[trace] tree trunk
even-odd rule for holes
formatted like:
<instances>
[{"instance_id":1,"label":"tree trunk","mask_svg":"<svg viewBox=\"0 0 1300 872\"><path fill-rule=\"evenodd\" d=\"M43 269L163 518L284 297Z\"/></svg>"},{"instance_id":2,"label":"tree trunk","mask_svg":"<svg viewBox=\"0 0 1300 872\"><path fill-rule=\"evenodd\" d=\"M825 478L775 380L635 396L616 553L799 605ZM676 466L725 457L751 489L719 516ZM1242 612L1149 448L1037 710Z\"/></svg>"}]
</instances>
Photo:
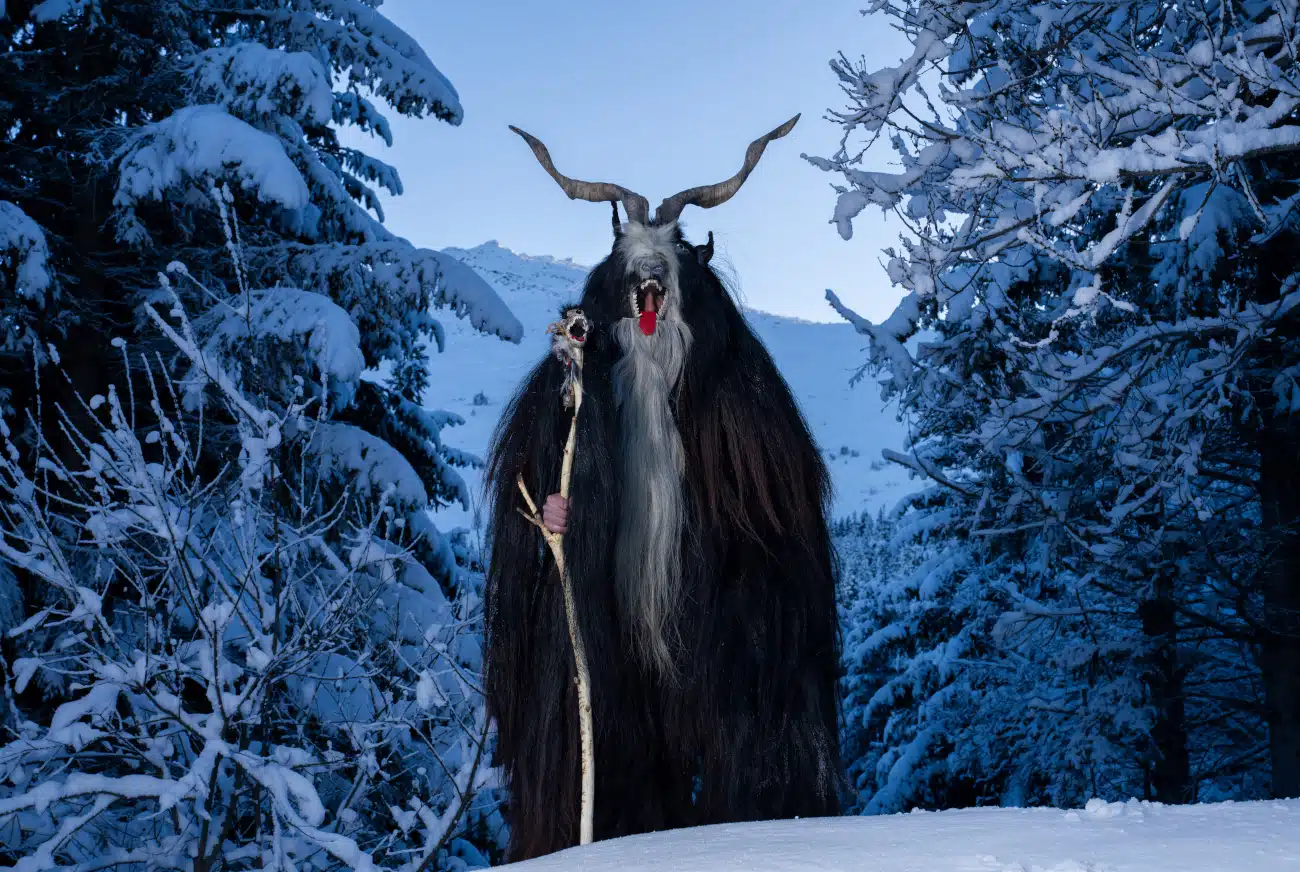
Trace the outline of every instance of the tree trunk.
<instances>
[{"instance_id":1,"label":"tree trunk","mask_svg":"<svg viewBox=\"0 0 1300 872\"><path fill-rule=\"evenodd\" d=\"M1266 563L1261 584L1265 622L1260 645L1260 662L1267 710L1272 778L1271 794L1275 798L1300 797L1300 466L1299 421L1269 414L1259 436L1261 517L1264 526Z\"/></svg>"},{"instance_id":2,"label":"tree trunk","mask_svg":"<svg viewBox=\"0 0 1300 872\"><path fill-rule=\"evenodd\" d=\"M1145 679L1156 715L1152 730L1153 758L1148 776L1149 799L1168 804L1182 804L1194 801L1195 793L1191 781L1185 712L1184 671L1180 663L1177 615L1174 602L1176 569L1171 560L1157 569L1152 598L1140 604L1139 610L1144 634L1149 637L1151 647Z\"/></svg>"}]
</instances>

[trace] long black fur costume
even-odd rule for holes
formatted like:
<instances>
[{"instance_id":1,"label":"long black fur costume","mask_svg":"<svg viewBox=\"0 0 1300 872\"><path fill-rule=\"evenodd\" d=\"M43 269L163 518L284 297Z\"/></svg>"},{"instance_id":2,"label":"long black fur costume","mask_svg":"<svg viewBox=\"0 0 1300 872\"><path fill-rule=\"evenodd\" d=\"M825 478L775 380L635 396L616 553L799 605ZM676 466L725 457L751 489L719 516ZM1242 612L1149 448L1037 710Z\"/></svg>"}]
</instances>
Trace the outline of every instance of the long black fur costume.
<instances>
[{"instance_id":1,"label":"long black fur costume","mask_svg":"<svg viewBox=\"0 0 1300 872\"><path fill-rule=\"evenodd\" d=\"M826 523L829 476L788 387L699 248L688 246L677 230L680 310L694 337L673 404L686 456L687 515L682 552L682 592L676 625L683 642L676 685L665 683L632 656L616 606L613 559L621 470L611 369L620 352L609 326L626 313L628 285L618 249L590 273L580 305L591 321L565 545L591 671L596 763L595 836L598 840L686 825L838 814L839 762L836 685L839 647L834 591L836 566ZM520 471L538 503L558 489L562 450L571 414L562 404L563 364L549 356L531 372L501 419L491 452L489 486L493 502L487 597L487 704L497 726L495 760L507 778L511 861L538 856L577 844L579 809L579 747L573 662L558 577L538 530L521 517L515 478Z\"/></svg>"}]
</instances>

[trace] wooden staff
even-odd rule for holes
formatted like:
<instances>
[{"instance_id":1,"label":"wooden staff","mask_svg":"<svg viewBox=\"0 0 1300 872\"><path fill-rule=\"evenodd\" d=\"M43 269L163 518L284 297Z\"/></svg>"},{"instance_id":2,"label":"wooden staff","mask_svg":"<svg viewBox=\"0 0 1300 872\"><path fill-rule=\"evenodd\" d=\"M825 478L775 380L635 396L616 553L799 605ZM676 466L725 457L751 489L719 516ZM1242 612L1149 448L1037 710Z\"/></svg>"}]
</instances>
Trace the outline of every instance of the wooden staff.
<instances>
[{"instance_id":1,"label":"wooden staff","mask_svg":"<svg viewBox=\"0 0 1300 872\"><path fill-rule=\"evenodd\" d=\"M581 749L580 845L588 844L593 840L594 820L595 764L590 681L586 653L579 628L572 583L566 568L562 534L552 532L545 525L521 475L515 480L529 511L518 510L531 523L537 526L553 555L561 582L568 628L575 662ZM568 309L561 321L550 325L547 332L554 335L553 348L566 365L565 389L562 399L566 407L572 407L573 414L563 453L559 494L566 502L569 497L573 459L575 454L577 420L582 401L582 353L591 325L580 309Z\"/></svg>"}]
</instances>

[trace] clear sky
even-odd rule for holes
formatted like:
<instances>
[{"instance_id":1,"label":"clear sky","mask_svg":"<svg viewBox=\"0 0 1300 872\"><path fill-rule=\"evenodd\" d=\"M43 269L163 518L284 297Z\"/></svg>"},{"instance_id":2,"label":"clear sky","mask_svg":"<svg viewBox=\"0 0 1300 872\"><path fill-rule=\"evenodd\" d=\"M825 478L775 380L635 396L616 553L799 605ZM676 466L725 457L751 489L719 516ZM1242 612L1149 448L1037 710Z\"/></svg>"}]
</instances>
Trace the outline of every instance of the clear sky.
<instances>
[{"instance_id":1,"label":"clear sky","mask_svg":"<svg viewBox=\"0 0 1300 872\"><path fill-rule=\"evenodd\" d=\"M405 195L384 201L390 228L423 247L473 246L493 238L519 253L551 255L593 265L608 253L611 241L608 206L569 200L539 166L524 142L506 128L513 123L545 141L561 173L585 179L616 182L645 195L653 208L661 199L687 187L724 180L739 168L747 143L800 112L803 116L791 135L770 144L758 168L731 202L710 210L688 207L682 218L688 237L699 242L713 229L719 258L736 273L744 302L755 309L821 321L839 320L823 299L829 287L870 319L886 317L899 296L882 271L880 248L897 243L898 225L874 210L860 216L852 241L843 241L829 222L835 202L834 177L811 166L799 154L831 156L841 131L825 114L847 105L828 62L840 50L854 60L865 54L873 67L895 64L908 46L877 17L860 15L865 0L663 0L648 3L584 0L386 0L380 10L418 40L460 94L466 117L459 128L431 120L393 119L394 147L368 149L399 168Z\"/></svg>"}]
</instances>

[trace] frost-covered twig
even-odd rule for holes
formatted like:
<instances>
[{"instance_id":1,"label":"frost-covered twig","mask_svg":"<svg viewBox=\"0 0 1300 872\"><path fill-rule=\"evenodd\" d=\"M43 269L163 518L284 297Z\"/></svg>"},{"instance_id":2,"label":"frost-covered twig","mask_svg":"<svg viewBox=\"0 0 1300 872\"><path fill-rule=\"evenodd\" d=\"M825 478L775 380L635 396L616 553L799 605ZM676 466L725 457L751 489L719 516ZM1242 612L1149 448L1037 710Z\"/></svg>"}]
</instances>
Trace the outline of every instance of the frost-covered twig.
<instances>
[{"instance_id":1,"label":"frost-covered twig","mask_svg":"<svg viewBox=\"0 0 1300 872\"><path fill-rule=\"evenodd\" d=\"M414 555L405 517L420 517L428 502L416 484L384 479L405 469L377 443L346 449L347 430L330 431L330 456L315 455L317 434L330 427L324 403L311 418L301 396L280 405L243 387L259 366L248 343L208 343L173 293L168 316L148 305L150 316L190 370L182 386L145 357L126 370L127 388L79 400L80 416L60 410L64 455L42 438L33 457L0 426L0 560L31 578L45 607L8 632L21 656L5 670L6 699L15 701L35 684L59 704L50 715L16 719L20 731L0 744L0 829L25 835L12 849L22 868L96 869L102 857L209 868L256 854L285 869L324 852L346 867L357 869L436 869L490 778L481 765L487 724L479 690L462 676L477 670L476 597L468 592L453 603ZM258 343L282 329L272 318L248 322ZM315 360L343 360L350 351L321 345ZM321 341L355 343L355 331L331 330ZM323 366L299 385L341 373ZM355 459L387 465L333 470ZM352 785L331 811L341 781ZM326 300L308 299L314 310L328 312ZM358 481L384 485L369 492Z\"/></svg>"}]
</instances>

